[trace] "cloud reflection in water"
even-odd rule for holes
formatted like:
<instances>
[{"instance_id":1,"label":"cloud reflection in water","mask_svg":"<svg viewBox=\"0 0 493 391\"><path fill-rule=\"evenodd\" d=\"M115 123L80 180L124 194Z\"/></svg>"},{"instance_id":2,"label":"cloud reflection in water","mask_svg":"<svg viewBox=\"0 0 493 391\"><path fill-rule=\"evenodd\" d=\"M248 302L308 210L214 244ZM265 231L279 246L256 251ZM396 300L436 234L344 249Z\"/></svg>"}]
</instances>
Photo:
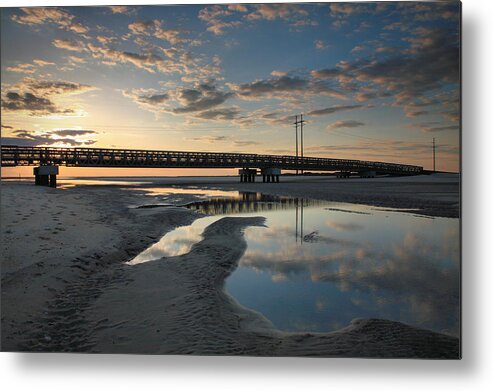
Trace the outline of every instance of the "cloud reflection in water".
<instances>
[{"instance_id":1,"label":"cloud reflection in water","mask_svg":"<svg viewBox=\"0 0 493 391\"><path fill-rule=\"evenodd\" d=\"M242 304L263 313L280 329L303 331L330 331L348 324L354 318L380 318L396 320L421 327L457 335L459 331L459 221L455 219L436 218L432 219L367 206L265 196L258 193L240 194L233 198L215 198L209 201L189 203L188 208L210 215L195 221L192 225L174 230L136 258L134 264L187 253L194 243L200 242L203 230L209 225L225 216L249 216L253 214L265 217L267 227L251 227L244 230L248 246L237 270L226 280L226 290Z\"/></svg>"}]
</instances>

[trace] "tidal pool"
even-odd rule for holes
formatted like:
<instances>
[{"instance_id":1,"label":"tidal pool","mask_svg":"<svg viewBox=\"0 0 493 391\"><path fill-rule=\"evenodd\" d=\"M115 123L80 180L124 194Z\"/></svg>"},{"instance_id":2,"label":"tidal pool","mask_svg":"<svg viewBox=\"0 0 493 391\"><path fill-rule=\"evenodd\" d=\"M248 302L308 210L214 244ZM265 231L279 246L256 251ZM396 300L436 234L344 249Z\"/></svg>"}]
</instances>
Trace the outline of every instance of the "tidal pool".
<instances>
[{"instance_id":1,"label":"tidal pool","mask_svg":"<svg viewBox=\"0 0 493 391\"><path fill-rule=\"evenodd\" d=\"M199 219L189 226L178 228L168 234L129 263L134 264L187 253L194 244L201 240L201 234L208 225L226 216L262 216L266 218L266 227L250 227L245 230L247 249L240 261L238 267L226 281L225 288L240 304L264 314L279 330L324 332L336 330L349 324L354 318L378 318L394 320L424 328L455 335L459 334L460 250L458 219L426 217L370 206L267 196L257 193L241 193L234 197L213 199L191 203L187 207L209 215Z\"/></svg>"}]
</instances>

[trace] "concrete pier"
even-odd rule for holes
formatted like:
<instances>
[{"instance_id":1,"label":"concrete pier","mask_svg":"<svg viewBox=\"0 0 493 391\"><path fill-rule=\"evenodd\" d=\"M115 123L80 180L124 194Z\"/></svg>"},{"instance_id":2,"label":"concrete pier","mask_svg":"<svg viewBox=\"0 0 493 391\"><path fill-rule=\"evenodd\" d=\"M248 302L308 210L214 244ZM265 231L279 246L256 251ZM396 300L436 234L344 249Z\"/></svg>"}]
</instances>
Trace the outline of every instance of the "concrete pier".
<instances>
[{"instance_id":1,"label":"concrete pier","mask_svg":"<svg viewBox=\"0 0 493 391\"><path fill-rule=\"evenodd\" d=\"M362 171L364 172L359 172L360 177L363 178L375 178L376 176L376 171Z\"/></svg>"},{"instance_id":2,"label":"concrete pier","mask_svg":"<svg viewBox=\"0 0 493 391\"><path fill-rule=\"evenodd\" d=\"M261 173L263 178L263 182L272 183L279 183L280 176L281 174L281 169L277 168L265 168L267 169L262 169Z\"/></svg>"},{"instance_id":3,"label":"concrete pier","mask_svg":"<svg viewBox=\"0 0 493 391\"><path fill-rule=\"evenodd\" d=\"M351 174L351 172L344 172L340 171L342 172L337 172L336 175L337 178L349 178Z\"/></svg>"},{"instance_id":4,"label":"concrete pier","mask_svg":"<svg viewBox=\"0 0 493 391\"><path fill-rule=\"evenodd\" d=\"M57 182L56 178L59 172L58 166L46 165L48 166L44 166L34 167L33 172L35 179L35 185L44 186L55 187L57 186Z\"/></svg>"},{"instance_id":5,"label":"concrete pier","mask_svg":"<svg viewBox=\"0 0 493 391\"><path fill-rule=\"evenodd\" d=\"M247 182L251 183L255 182L257 171L256 169L241 169L239 170L240 182Z\"/></svg>"}]
</instances>

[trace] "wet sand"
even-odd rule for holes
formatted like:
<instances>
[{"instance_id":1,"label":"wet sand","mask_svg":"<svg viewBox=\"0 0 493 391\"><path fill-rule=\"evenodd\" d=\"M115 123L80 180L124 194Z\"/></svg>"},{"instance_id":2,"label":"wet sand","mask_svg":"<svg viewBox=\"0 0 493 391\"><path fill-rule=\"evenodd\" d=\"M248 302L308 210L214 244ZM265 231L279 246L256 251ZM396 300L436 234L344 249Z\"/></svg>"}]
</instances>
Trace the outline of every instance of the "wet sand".
<instances>
[{"instance_id":1,"label":"wet sand","mask_svg":"<svg viewBox=\"0 0 493 391\"><path fill-rule=\"evenodd\" d=\"M246 247L242 232L246 226L263 224L262 218L223 218L206 230L201 241L187 254L133 266L123 264L176 226L189 224L199 215L184 208L156 208L128 209L137 202L137 193L106 186L73 188L64 190L36 187L28 183L1 183L2 276L2 351L70 351L112 353L201 354L280 356L408 357L459 358L459 342L456 338L384 320L360 320L339 331L330 333L287 333L278 331L261 315L238 305L223 289L225 278L234 270ZM313 195L307 190L320 188L320 183L304 184L301 191L298 184L236 184L226 181L220 188L260 187L262 191L282 194L302 192L304 197ZM432 184L421 185L423 197L412 196L414 205L432 198L438 203ZM452 215L453 192L449 190L448 199L442 202L443 215ZM437 188L444 198L443 189L448 186L442 183ZM396 203L401 195L393 194L392 198Z\"/></svg>"}]
</instances>

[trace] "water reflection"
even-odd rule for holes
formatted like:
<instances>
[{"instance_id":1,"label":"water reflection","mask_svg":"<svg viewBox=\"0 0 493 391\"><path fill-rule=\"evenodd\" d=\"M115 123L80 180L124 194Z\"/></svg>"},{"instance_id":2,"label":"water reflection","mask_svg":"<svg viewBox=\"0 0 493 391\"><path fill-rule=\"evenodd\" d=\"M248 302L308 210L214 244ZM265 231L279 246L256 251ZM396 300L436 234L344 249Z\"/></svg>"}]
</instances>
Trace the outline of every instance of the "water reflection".
<instances>
[{"instance_id":1,"label":"water reflection","mask_svg":"<svg viewBox=\"0 0 493 391\"><path fill-rule=\"evenodd\" d=\"M459 331L459 220L442 218L428 219L413 215L366 206L263 195L259 193L240 193L234 198L214 198L208 201L189 203L187 207L209 216L197 220L190 226L178 228L163 237L161 241L138 256L132 264L187 253L193 244L201 240L202 231L210 224L227 215L246 216L257 214L266 218L266 227L250 227L245 230L247 249L236 270L226 281L226 290L243 305L261 312L281 330L312 331L331 331L346 325L354 318L381 318L395 320L425 328L457 335Z\"/></svg>"},{"instance_id":2,"label":"water reflection","mask_svg":"<svg viewBox=\"0 0 493 391\"><path fill-rule=\"evenodd\" d=\"M72 188L78 186L131 186L129 185L135 186L142 185L146 182L132 181L125 181L109 179L108 180L98 179L58 179L57 184L58 188L65 189Z\"/></svg>"},{"instance_id":3,"label":"water reflection","mask_svg":"<svg viewBox=\"0 0 493 391\"><path fill-rule=\"evenodd\" d=\"M186 195L191 195L206 199L208 199L211 197L218 197L237 198L241 194L237 191L230 191L215 189L204 189L193 186L190 186L185 188L181 187L140 187L128 190L136 190L143 191L149 195L154 196L163 196Z\"/></svg>"},{"instance_id":4,"label":"water reflection","mask_svg":"<svg viewBox=\"0 0 493 391\"><path fill-rule=\"evenodd\" d=\"M182 206L209 216L198 219L189 226L180 227L165 235L161 240L138 255L127 264L134 265L167 257L176 256L188 253L193 245L201 240L204 229L209 225L227 215L238 215L247 216L252 213L281 211L286 210L295 210L296 216L306 206L328 205L326 201L308 200L295 199L287 197L272 196L259 193L247 192L224 192L230 197L213 197L206 201L191 202ZM291 237L295 235L296 241L301 240L299 231L303 232L303 220L298 221L298 217L296 217L296 230L287 232ZM215 190L212 194L216 195Z\"/></svg>"},{"instance_id":5,"label":"water reflection","mask_svg":"<svg viewBox=\"0 0 493 391\"><path fill-rule=\"evenodd\" d=\"M211 197L207 202L202 201L192 202L184 206L204 214L211 215L239 214L292 209L301 209L306 206L328 205L327 201L310 200L306 200L299 198L295 198L269 195L257 192L238 192L236 196L224 198Z\"/></svg>"}]
</instances>

